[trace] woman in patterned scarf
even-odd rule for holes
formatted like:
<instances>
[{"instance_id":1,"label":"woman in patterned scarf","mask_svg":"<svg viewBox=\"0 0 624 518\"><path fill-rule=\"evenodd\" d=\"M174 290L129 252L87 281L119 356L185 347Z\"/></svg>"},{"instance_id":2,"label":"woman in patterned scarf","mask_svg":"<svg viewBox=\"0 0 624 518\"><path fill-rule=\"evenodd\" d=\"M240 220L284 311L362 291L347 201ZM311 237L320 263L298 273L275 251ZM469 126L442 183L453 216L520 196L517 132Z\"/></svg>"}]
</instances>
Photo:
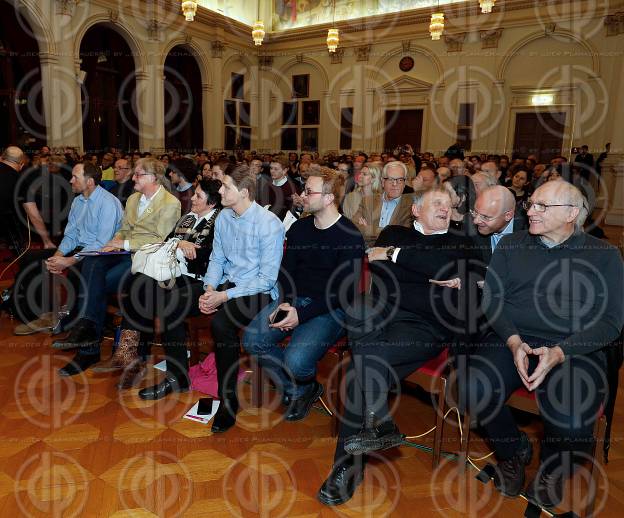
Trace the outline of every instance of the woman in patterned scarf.
<instances>
[{"instance_id":1,"label":"woman in patterned scarf","mask_svg":"<svg viewBox=\"0 0 624 518\"><path fill-rule=\"evenodd\" d=\"M161 287L158 282L144 274L134 274L120 305L123 317L118 348L110 359L95 367L93 372L111 372L123 370L118 388L124 389L136 386L145 374L145 363L139 355L139 349L146 350L145 346L139 347L141 334L152 332L155 318L159 318L161 335L167 363L167 372L164 380L158 384L139 391L141 399L159 399L173 392L186 392L189 387L185 329L184 322L187 317L199 314L197 300L203 292L203 276L207 269L212 247L215 221L221 209L221 198L218 192L222 182L212 179L202 179L198 184L192 199L191 211L179 220L167 239L179 238L176 255L182 274L178 277L172 289Z\"/></svg>"}]
</instances>

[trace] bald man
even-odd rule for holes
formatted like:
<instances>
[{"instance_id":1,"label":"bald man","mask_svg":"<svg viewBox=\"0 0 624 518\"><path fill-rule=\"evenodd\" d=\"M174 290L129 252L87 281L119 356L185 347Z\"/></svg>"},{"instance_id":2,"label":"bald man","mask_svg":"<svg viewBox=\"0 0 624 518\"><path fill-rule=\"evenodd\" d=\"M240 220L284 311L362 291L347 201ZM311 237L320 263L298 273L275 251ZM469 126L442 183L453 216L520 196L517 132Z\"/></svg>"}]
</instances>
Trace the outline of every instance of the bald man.
<instances>
[{"instance_id":1,"label":"bald man","mask_svg":"<svg viewBox=\"0 0 624 518\"><path fill-rule=\"evenodd\" d=\"M483 260L487 265L491 258L492 254L501 238L505 235L527 227L521 214L516 217L516 206L513 194L505 187L497 185L482 190L476 200L474 209L471 214L480 236L475 236L475 240L480 246L482 253Z\"/></svg>"},{"instance_id":2,"label":"bald man","mask_svg":"<svg viewBox=\"0 0 624 518\"><path fill-rule=\"evenodd\" d=\"M20 148L15 146L10 146L5 149L0 158L0 208L4 211L11 211L14 206L14 200L15 188L19 178L19 173L22 169L24 162L24 154Z\"/></svg>"},{"instance_id":3,"label":"bald man","mask_svg":"<svg viewBox=\"0 0 624 518\"><path fill-rule=\"evenodd\" d=\"M592 455L594 425L608 390L606 379L607 361L605 348L620 336L624 322L624 310L621 288L624 284L624 266L618 249L582 231L587 212L587 201L577 188L564 181L546 183L537 189L526 203L530 228L504 237L497 246L490 263L485 280L483 305L493 331L482 343L477 354L472 354L470 375L466 384L468 406L494 451L498 461L494 475L494 484L504 496L515 497L525 488L528 501L550 510L561 503L564 483L576 465ZM544 427L538 471L534 479L525 484L525 468L531 461L533 446L524 432L518 429L513 415L505 403L510 394L522 387L535 395Z\"/></svg>"}]
</instances>

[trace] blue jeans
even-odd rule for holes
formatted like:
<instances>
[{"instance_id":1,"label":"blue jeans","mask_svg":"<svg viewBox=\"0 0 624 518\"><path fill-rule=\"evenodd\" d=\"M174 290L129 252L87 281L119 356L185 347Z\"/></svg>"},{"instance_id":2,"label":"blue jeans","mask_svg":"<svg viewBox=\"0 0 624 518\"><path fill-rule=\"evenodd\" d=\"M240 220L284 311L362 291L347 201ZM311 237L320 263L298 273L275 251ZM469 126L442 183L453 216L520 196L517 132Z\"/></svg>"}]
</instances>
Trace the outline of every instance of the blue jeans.
<instances>
[{"instance_id":1,"label":"blue jeans","mask_svg":"<svg viewBox=\"0 0 624 518\"><path fill-rule=\"evenodd\" d=\"M122 290L124 283L130 279L131 260L130 255L112 255L110 256L86 257L81 266L81 272L84 282L81 289L86 289L86 302L83 317L95 323L97 334L101 339L106 312L107 296ZM82 354L99 354L99 344L81 348Z\"/></svg>"},{"instance_id":2,"label":"blue jeans","mask_svg":"<svg viewBox=\"0 0 624 518\"><path fill-rule=\"evenodd\" d=\"M280 305L277 299L260 311L247 327L243 339L243 346L246 351L258 358L258 362L272 378L280 390L293 399L302 397L311 382L315 379L317 363L324 355L345 333L343 326L344 313L339 309L331 313L326 313L313 318L290 331L285 332L269 327L269 315ZM296 307L306 307L312 300L307 297L297 297L292 304ZM287 336L291 336L291 340L285 348L279 345Z\"/></svg>"}]
</instances>

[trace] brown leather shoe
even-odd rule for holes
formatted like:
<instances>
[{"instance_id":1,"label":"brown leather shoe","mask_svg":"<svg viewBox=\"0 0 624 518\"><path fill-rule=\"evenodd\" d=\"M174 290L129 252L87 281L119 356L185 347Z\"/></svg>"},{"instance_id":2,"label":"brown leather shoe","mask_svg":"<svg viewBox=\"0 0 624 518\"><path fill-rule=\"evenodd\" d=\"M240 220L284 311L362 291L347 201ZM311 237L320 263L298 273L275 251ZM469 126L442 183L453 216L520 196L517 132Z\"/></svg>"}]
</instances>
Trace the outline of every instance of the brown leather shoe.
<instances>
[{"instance_id":1,"label":"brown leather shoe","mask_svg":"<svg viewBox=\"0 0 624 518\"><path fill-rule=\"evenodd\" d=\"M119 382L116 386L118 390L125 390L137 387L146 375L147 371L145 362L137 361L122 371Z\"/></svg>"},{"instance_id":2,"label":"brown leather shoe","mask_svg":"<svg viewBox=\"0 0 624 518\"><path fill-rule=\"evenodd\" d=\"M138 349L140 334L138 331L127 330L125 329L121 331L118 347L112 356L108 359L98 363L92 370L96 373L105 373L114 372L124 368L139 360Z\"/></svg>"}]
</instances>

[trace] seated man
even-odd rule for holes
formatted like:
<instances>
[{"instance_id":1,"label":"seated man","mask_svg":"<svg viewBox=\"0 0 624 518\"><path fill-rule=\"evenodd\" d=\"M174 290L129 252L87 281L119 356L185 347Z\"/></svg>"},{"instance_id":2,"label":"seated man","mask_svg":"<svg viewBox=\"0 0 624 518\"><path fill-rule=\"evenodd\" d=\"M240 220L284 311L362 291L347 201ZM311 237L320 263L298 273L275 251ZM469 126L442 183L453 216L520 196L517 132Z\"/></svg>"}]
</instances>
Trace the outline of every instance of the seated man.
<instances>
[{"instance_id":1,"label":"seated man","mask_svg":"<svg viewBox=\"0 0 624 518\"><path fill-rule=\"evenodd\" d=\"M205 314L215 314L210 326L214 343L220 405L212 425L212 433L225 432L235 424L238 407L236 388L240 347L239 331L251 321L261 309L278 297L277 279L283 251L284 227L274 214L264 209L254 201L256 181L250 174L247 165L239 165L223 178L220 192L223 209L217 218L210 262L204 280L205 292L199 299L199 310Z\"/></svg>"},{"instance_id":2,"label":"seated man","mask_svg":"<svg viewBox=\"0 0 624 518\"><path fill-rule=\"evenodd\" d=\"M503 236L527 228L521 214L516 213L516 206L514 198L510 191L502 186L496 185L487 188L479 194L475 202L475 206L471 213L474 223L478 231L478 236L474 237L475 242L480 246L483 262L489 264L493 251Z\"/></svg>"},{"instance_id":3,"label":"seated man","mask_svg":"<svg viewBox=\"0 0 624 518\"><path fill-rule=\"evenodd\" d=\"M114 237L102 248L102 252L123 251L135 251L144 244L162 242L169 233L180 216L180 202L162 186L165 176L165 169L162 163L151 157L137 160L134 175L134 187L137 192L128 199L121 227ZM118 293L129 274L131 266L131 259L129 254L107 255L85 258L81 268L83 281L81 288L87 291L82 295L86 298L84 314L76 324L67 338L54 342L52 347L60 349L80 347L79 351L71 362L59 370L60 376L71 376L79 373L98 361L100 353L99 347L106 311L106 294ZM136 356L135 350L131 356Z\"/></svg>"},{"instance_id":4,"label":"seated man","mask_svg":"<svg viewBox=\"0 0 624 518\"><path fill-rule=\"evenodd\" d=\"M372 301L359 301L346 313L352 357L347 376L347 396L331 473L319 491L318 498L325 505L338 505L350 499L363 476L362 454L399 445L403 439L392 419L387 400L393 382L402 379L436 356L453 341L456 333L456 317L450 313L463 302L459 297L464 292L459 290L466 270L462 263L468 265L471 245L470 239L449 232L451 199L447 189L437 188L415 194L412 210L416 220L412 227L389 226L383 230L374 248L368 251L373 276Z\"/></svg>"},{"instance_id":5,"label":"seated man","mask_svg":"<svg viewBox=\"0 0 624 518\"><path fill-rule=\"evenodd\" d=\"M407 175L407 168L402 162L395 161L386 163L383 169L382 176L382 185L383 191L382 195L377 197L372 209L372 215L365 215L359 211L353 216L352 221L359 229L368 245L372 245L386 226L391 225L397 225L409 227L411 220L412 195L404 194Z\"/></svg>"},{"instance_id":6,"label":"seated man","mask_svg":"<svg viewBox=\"0 0 624 518\"><path fill-rule=\"evenodd\" d=\"M525 467L531 461L532 447L526 435L519 431L510 410L504 403L513 392L522 387L535 393L544 425L540 467L534 480L528 484L526 494L530 501L545 508L557 507L562 497L564 477L589 453L593 441L592 432L598 411L607 391L605 347L618 337L623 327L624 311L621 288L624 284L624 267L617 248L583 233L582 226L587 213L586 202L578 189L567 182L549 182L536 190L528 203L529 230L516 232L503 238L493 254L485 280L484 308L493 332L472 358L466 387L467 405L493 447L498 461L493 483L506 496L515 497L524 489ZM479 365L491 365L499 375L488 377L489 383L484 385Z\"/></svg>"},{"instance_id":7,"label":"seated man","mask_svg":"<svg viewBox=\"0 0 624 518\"><path fill-rule=\"evenodd\" d=\"M339 173L324 167L320 172L311 172L302 195L305 211L313 216L297 220L287 232L287 243L279 278L281 298L268 305L258 314L247 328L243 341L244 349L258 357L258 362L272 377L276 385L282 392L284 401L290 403L285 420L295 421L305 418L313 403L323 394L323 387L315 379L317 363L334 343L344 335L344 314L339 298L339 290L345 290L353 295L359 284L364 245L362 236L352 222L338 212L339 195L344 179ZM279 309L287 312L283 319L273 321ZM293 336L285 349L279 345L287 336ZM354 284L349 290L344 282L349 280Z\"/></svg>"},{"instance_id":8,"label":"seated man","mask_svg":"<svg viewBox=\"0 0 624 518\"><path fill-rule=\"evenodd\" d=\"M100 186L101 170L90 162L76 164L72 171L71 187L73 192L78 195L73 200L63 238L57 250L44 262L48 272L59 275L64 273L69 267L68 279L74 289L74 298L68 302L70 313L62 324L67 325L76 318L79 309L75 295L79 290L79 278L76 269L70 267L80 267L80 261L74 254L81 250L95 250L100 248L111 239L120 226L123 213L123 209L119 200ZM56 312L51 312L32 322L17 326L13 332L17 335L24 335L52 329L57 325ZM33 271L25 270L25 274L32 278ZM16 284L22 281L18 275Z\"/></svg>"}]
</instances>

